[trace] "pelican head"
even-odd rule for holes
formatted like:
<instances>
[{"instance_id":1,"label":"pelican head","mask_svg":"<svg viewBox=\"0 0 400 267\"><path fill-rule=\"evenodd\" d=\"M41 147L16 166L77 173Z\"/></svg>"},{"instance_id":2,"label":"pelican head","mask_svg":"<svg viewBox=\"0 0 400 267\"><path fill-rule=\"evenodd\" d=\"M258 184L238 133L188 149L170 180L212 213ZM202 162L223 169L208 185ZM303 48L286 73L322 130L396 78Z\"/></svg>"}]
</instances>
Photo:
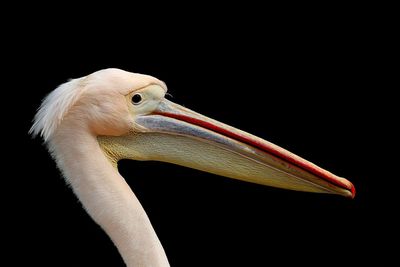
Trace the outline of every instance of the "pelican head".
<instances>
[{"instance_id":1,"label":"pelican head","mask_svg":"<svg viewBox=\"0 0 400 267\"><path fill-rule=\"evenodd\" d=\"M116 69L105 69L81 78L72 80L58 87L45 98L35 118L31 133L42 136L66 179L91 217L105 230L117 247L128 266L142 266L167 267L169 263L162 246L144 210L123 177L117 172L117 162L121 159L164 161L240 180L287 189L311 192L336 194L352 198L355 194L354 186L350 182L331 173L269 142L199 114L165 99L167 88L163 82L151 76L131 73Z\"/></svg>"},{"instance_id":2,"label":"pelican head","mask_svg":"<svg viewBox=\"0 0 400 267\"><path fill-rule=\"evenodd\" d=\"M105 69L81 78L72 80L60 86L45 99L35 118L35 122L31 130L35 134L41 134L52 151L56 145L57 136L74 136L80 133L89 134L95 138L109 161L115 166L120 159L144 160L154 160L172 163L236 179L274 187L301 191L336 194L352 198L355 194L354 186L347 180L331 173L274 144L185 108L166 99L167 86L161 81L151 76L132 73L117 69Z\"/></svg>"}]
</instances>

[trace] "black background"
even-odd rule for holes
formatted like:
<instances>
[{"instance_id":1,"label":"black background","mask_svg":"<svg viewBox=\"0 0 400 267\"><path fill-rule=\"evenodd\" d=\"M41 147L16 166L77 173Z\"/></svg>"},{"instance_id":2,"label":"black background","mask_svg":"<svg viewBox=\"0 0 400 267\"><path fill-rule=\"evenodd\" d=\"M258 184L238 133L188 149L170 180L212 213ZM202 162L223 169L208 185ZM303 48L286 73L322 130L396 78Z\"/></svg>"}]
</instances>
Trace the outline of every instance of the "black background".
<instances>
[{"instance_id":1,"label":"black background","mask_svg":"<svg viewBox=\"0 0 400 267\"><path fill-rule=\"evenodd\" d=\"M8 67L13 91L23 110L11 118L9 129L18 129L19 142L10 142L10 165L16 174L16 185L5 194L10 212L7 221L16 227L8 244L16 265L24 263L41 266L123 266L123 262L111 241L84 211L62 178L39 138L31 139L27 133L36 110L44 96L69 78L77 78L103 68L114 67L155 76L166 82L175 102L211 117L271 141L353 182L357 190L356 198L351 200L336 196L286 191L237 181L165 163L120 161L119 169L145 208L173 266L267 266L276 261L282 264L347 264L370 260L386 261L391 255L386 241L394 238L391 201L385 192L393 177L383 175L377 162L384 139L377 139L377 129L381 129L382 115L378 114L376 105L382 94L372 70L376 56L371 53L370 31L373 24L343 13L325 18L325 13L313 18L283 14L280 18L269 19L268 15L254 15L250 21L239 14L220 20L218 13L197 16L197 23L186 24L191 16L187 15L171 25L164 24L162 20L149 30L143 30L146 21L135 20L112 24L97 21L73 28L66 27L50 28L51 20L29 25L12 32L20 38L9 49L12 60ZM215 22L208 25L211 16Z\"/></svg>"}]
</instances>

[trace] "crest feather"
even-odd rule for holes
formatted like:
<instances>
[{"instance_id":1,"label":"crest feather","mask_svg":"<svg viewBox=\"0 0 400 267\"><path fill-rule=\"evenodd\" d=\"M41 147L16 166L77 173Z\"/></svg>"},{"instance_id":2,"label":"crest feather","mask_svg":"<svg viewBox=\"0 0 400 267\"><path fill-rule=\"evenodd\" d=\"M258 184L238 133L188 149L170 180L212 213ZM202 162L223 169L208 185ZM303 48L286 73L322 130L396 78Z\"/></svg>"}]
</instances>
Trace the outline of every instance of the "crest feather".
<instances>
[{"instance_id":1,"label":"crest feather","mask_svg":"<svg viewBox=\"0 0 400 267\"><path fill-rule=\"evenodd\" d=\"M32 126L28 133L34 136L40 135L46 143L50 139L65 116L72 106L74 105L81 95L85 87L83 83L84 78L79 78L77 79L72 79L67 82L62 84L49 94L45 97L38 110L34 118Z\"/></svg>"}]
</instances>

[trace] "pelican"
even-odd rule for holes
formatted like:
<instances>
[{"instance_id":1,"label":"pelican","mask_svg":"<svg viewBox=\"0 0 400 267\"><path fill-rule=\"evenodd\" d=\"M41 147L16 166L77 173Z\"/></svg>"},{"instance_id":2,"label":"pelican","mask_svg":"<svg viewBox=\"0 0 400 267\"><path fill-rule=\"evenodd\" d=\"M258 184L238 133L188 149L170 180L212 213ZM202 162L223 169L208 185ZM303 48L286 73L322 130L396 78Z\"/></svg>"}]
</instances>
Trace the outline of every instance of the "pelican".
<instances>
[{"instance_id":1,"label":"pelican","mask_svg":"<svg viewBox=\"0 0 400 267\"><path fill-rule=\"evenodd\" d=\"M133 192L117 169L117 164L120 159L129 159L142 161L151 160L173 163L227 177L269 186L300 191L335 194L351 198L355 197L355 189L351 182L335 175L276 145L257 137L207 117L165 99L167 88L164 82L151 76L128 72L118 69L104 69L81 78L73 79L59 86L44 99L35 117L30 132L33 136L41 136L60 170L87 212L103 229L113 241L127 266L169 266L169 262L162 246L143 208Z\"/></svg>"}]
</instances>

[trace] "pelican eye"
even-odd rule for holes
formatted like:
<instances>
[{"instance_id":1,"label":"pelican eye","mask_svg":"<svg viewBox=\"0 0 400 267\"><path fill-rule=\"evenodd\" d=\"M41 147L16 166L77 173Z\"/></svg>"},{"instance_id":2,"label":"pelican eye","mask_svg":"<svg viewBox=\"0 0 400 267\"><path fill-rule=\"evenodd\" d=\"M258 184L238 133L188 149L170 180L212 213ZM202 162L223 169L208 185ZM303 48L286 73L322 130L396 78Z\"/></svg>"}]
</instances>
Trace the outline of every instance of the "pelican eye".
<instances>
[{"instance_id":1,"label":"pelican eye","mask_svg":"<svg viewBox=\"0 0 400 267\"><path fill-rule=\"evenodd\" d=\"M135 105L137 105L141 103L142 101L142 96L140 94L136 94L132 96L132 103Z\"/></svg>"}]
</instances>

